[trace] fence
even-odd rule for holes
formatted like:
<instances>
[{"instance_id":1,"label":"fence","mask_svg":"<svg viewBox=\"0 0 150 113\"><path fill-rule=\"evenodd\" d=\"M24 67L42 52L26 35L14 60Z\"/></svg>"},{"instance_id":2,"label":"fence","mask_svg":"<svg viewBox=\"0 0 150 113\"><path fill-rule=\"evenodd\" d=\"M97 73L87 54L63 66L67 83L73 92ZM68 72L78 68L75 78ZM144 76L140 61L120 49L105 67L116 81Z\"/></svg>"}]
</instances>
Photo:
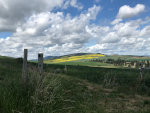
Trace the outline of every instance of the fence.
<instances>
[{"instance_id":1,"label":"fence","mask_svg":"<svg viewBox=\"0 0 150 113\"><path fill-rule=\"evenodd\" d=\"M24 54L23 63L22 76L22 83L25 84L27 79L27 61L28 53L28 49L24 49ZM39 53L38 56L38 65L39 75L42 76L43 72L43 53Z\"/></svg>"},{"instance_id":2,"label":"fence","mask_svg":"<svg viewBox=\"0 0 150 113\"><path fill-rule=\"evenodd\" d=\"M27 79L27 64L28 50L26 49L24 49L24 56L23 63L22 78L22 82L25 83ZM38 53L38 71L40 76L42 76L43 72L43 53ZM147 70L149 70L150 68L143 67L142 64L139 69L140 71L140 75L139 73L141 81L143 82L144 80L144 73L145 75L144 71ZM65 64L65 68L64 71L67 71L67 68Z\"/></svg>"}]
</instances>

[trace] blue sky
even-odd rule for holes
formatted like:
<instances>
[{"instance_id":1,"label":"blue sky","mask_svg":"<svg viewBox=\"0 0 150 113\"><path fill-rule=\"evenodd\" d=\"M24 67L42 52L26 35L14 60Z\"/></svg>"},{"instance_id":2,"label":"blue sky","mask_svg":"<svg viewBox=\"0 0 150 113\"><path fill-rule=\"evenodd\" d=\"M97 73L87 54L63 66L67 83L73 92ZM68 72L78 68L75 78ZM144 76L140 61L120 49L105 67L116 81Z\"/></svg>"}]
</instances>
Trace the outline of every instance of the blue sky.
<instances>
[{"instance_id":1,"label":"blue sky","mask_svg":"<svg viewBox=\"0 0 150 113\"><path fill-rule=\"evenodd\" d=\"M11 32L1 32L0 34L0 38L6 38L10 36L12 36L13 33Z\"/></svg>"},{"instance_id":2,"label":"blue sky","mask_svg":"<svg viewBox=\"0 0 150 113\"><path fill-rule=\"evenodd\" d=\"M23 56L21 52L24 48L28 48L31 53L31 58L35 56L38 52L44 52L44 56L55 55L61 55L74 53L81 52L88 52L110 54L150 55L150 35L150 0L59 0L55 1L51 0L37 0L39 1L32 0L28 0L24 1L16 0L12 1L10 0L4 1L0 0L0 6L2 10L0 10L0 47L4 50L0 52L0 55L18 57Z\"/></svg>"},{"instance_id":3,"label":"blue sky","mask_svg":"<svg viewBox=\"0 0 150 113\"><path fill-rule=\"evenodd\" d=\"M141 18L145 18L145 16L149 16L150 14L150 9L149 4L150 6L150 1L148 0L98 0L98 2L95 1L97 0L79 0L80 3L84 5L83 9L81 10L75 9L77 8L70 7L66 10L62 10L65 14L68 13L69 13L73 16L75 16L79 15L82 11L86 11L87 9L91 7L95 4L102 7L101 12L97 15L97 19L94 22L97 24L110 24L105 22L109 22L113 20L116 16L120 7L124 5L129 5L131 7L135 7L137 3L138 4L144 4L146 7L145 13L143 13L132 18L132 19L136 19L140 17Z\"/></svg>"}]
</instances>

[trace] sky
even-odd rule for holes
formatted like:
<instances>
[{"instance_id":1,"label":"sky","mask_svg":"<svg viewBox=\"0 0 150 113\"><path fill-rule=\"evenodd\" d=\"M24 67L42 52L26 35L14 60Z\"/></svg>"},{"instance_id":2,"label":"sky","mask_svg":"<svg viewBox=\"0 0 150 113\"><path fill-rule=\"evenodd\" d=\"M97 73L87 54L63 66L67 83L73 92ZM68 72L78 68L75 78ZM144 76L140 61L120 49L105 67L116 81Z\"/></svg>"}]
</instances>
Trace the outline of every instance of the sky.
<instances>
[{"instance_id":1,"label":"sky","mask_svg":"<svg viewBox=\"0 0 150 113\"><path fill-rule=\"evenodd\" d=\"M33 59L37 58L37 53L42 52L46 56L52 56L61 55L84 52L85 53L98 53L109 54L132 55L150 55L150 0L0 0L0 8L1 6L0 15L0 55L4 56L19 57L23 57L23 49L28 49L29 53L28 55L29 59Z\"/></svg>"}]
</instances>

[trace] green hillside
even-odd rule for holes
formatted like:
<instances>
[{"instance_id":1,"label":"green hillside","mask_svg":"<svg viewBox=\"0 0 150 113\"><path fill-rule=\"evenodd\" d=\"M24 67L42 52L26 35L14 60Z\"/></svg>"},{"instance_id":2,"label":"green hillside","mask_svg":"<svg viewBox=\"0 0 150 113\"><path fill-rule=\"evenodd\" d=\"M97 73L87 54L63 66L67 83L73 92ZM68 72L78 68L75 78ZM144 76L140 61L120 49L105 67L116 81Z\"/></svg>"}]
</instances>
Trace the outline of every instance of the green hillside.
<instances>
[{"instance_id":1,"label":"green hillside","mask_svg":"<svg viewBox=\"0 0 150 113\"><path fill-rule=\"evenodd\" d=\"M127 66L124 66L124 63L127 62L132 62L132 66L134 63L135 62L141 62L150 61L150 57L143 56L139 56L123 55L108 55L98 54L94 54L90 53L92 54L76 54L61 56L53 59L45 60L44 62L48 64L52 64L69 65L79 65L84 66L97 67L114 68L127 68ZM89 56L93 56L91 55L103 55L101 56L92 57L88 58ZM121 62L123 63L120 65L114 65L114 63L118 62L116 63ZM111 61L113 62L110 62Z\"/></svg>"},{"instance_id":2,"label":"green hillside","mask_svg":"<svg viewBox=\"0 0 150 113\"><path fill-rule=\"evenodd\" d=\"M56 64L44 64L44 73L42 78L40 78L38 72L36 63L28 63L28 77L27 82L24 86L21 81L22 67L22 60L4 57L0 59L0 113L150 113L150 70L145 71L145 81L141 82L139 78L140 76L139 70L135 69L121 69L109 68L91 67L76 65L67 65L67 66Z\"/></svg>"},{"instance_id":3,"label":"green hillside","mask_svg":"<svg viewBox=\"0 0 150 113\"><path fill-rule=\"evenodd\" d=\"M106 56L102 54L97 54L99 53L95 54L86 54L80 53L82 54L75 54L69 55L61 56L58 58L51 59L47 60L45 60L45 63L59 63L66 62L77 61L88 60L101 57Z\"/></svg>"}]
</instances>

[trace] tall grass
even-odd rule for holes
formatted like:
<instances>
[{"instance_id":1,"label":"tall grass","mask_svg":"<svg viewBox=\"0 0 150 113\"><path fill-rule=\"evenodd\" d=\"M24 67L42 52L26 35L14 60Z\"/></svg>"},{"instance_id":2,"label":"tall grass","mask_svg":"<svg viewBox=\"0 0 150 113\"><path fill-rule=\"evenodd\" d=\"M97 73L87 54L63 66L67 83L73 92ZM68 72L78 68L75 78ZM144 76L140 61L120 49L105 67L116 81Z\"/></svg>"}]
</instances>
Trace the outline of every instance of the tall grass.
<instances>
[{"instance_id":1,"label":"tall grass","mask_svg":"<svg viewBox=\"0 0 150 113\"><path fill-rule=\"evenodd\" d=\"M0 81L0 113L55 113L68 112L66 111L70 109L66 106L65 105L70 102L66 101L63 97L64 93L64 90L61 84L61 80L58 76L51 73L43 73L43 76L39 76L37 68L33 65L28 64L28 69L27 73L28 77L26 84L23 85L21 82L21 76L22 64L13 59L3 59L1 62L0 69L1 67L0 76L1 80Z\"/></svg>"},{"instance_id":2,"label":"tall grass","mask_svg":"<svg viewBox=\"0 0 150 113\"><path fill-rule=\"evenodd\" d=\"M76 77L82 79L90 81L88 82L99 84L105 86L103 87L114 88L118 88L118 92L119 91L126 93L134 93L150 95L150 70L145 70L145 79L144 83L141 83L140 78L140 70L136 69L124 69L106 68L98 68L94 67L80 66L72 66L68 65L67 68L68 71L64 72L63 69L64 71L65 66L59 65L51 65L53 64L46 66L45 64L46 69L48 72L52 72L52 70L57 69L63 70L60 72L62 72L70 76ZM51 68L50 70L48 69Z\"/></svg>"},{"instance_id":3,"label":"tall grass","mask_svg":"<svg viewBox=\"0 0 150 113\"><path fill-rule=\"evenodd\" d=\"M27 81L25 85L22 85L21 80L22 64L20 60L13 59L9 58L0 58L0 113L107 113L107 108L110 113L126 113L128 110L131 113L135 112L136 113L149 113L146 111L150 111L148 108L150 104L149 103L150 101L148 100L141 101L136 103L136 108L140 108L144 107L144 109L136 112L136 110L131 112L132 111L122 107L127 101L125 96L139 95L148 98L149 93L150 89L150 71L145 71L145 79L144 83L141 83L139 78L140 76L139 70L133 69L122 69L100 68L81 66L67 66L66 70L64 65L44 65L44 71L43 76L39 76L36 63L29 63L28 66ZM115 106L111 105L113 101L119 105ZM110 92L104 89L111 89ZM134 96L134 100L136 97Z\"/></svg>"}]
</instances>

